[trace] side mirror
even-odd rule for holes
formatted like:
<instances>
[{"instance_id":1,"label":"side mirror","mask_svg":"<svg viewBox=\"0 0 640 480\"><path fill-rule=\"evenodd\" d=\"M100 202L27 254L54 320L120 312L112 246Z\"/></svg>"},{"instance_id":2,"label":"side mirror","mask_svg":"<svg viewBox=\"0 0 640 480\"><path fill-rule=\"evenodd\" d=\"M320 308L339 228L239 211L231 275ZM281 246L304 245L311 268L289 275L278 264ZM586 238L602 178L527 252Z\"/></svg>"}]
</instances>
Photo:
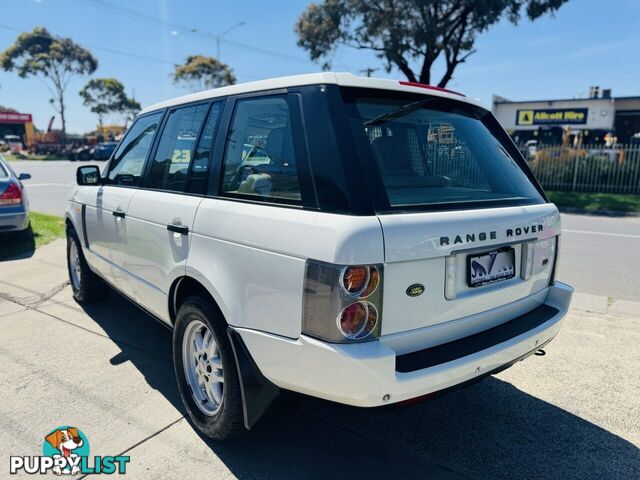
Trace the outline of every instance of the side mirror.
<instances>
[{"instance_id":1,"label":"side mirror","mask_svg":"<svg viewBox=\"0 0 640 480\"><path fill-rule=\"evenodd\" d=\"M77 184L83 186L97 186L102 184L102 179L100 175L100 171L98 167L94 165L84 166L78 167L76 176Z\"/></svg>"},{"instance_id":2,"label":"side mirror","mask_svg":"<svg viewBox=\"0 0 640 480\"><path fill-rule=\"evenodd\" d=\"M23 180L27 180L31 179L31 175L27 173L22 173L20 174L19 174L18 178L21 182Z\"/></svg>"}]
</instances>

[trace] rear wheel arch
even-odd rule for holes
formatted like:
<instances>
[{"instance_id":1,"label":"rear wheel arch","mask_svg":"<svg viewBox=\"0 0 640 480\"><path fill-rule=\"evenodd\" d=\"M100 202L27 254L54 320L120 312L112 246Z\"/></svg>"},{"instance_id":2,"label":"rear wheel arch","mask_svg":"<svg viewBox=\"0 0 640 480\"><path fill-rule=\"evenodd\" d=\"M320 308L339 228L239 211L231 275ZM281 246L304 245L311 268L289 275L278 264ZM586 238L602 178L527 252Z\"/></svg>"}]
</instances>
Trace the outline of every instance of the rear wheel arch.
<instances>
[{"instance_id":1,"label":"rear wheel arch","mask_svg":"<svg viewBox=\"0 0 640 480\"><path fill-rule=\"evenodd\" d=\"M189 297L200 296L210 300L214 306L219 312L221 317L228 324L219 304L209 289L200 282L194 278L189 276L183 276L176 279L171 286L169 293L169 313L171 324L175 325L176 318L180 307Z\"/></svg>"},{"instance_id":2,"label":"rear wheel arch","mask_svg":"<svg viewBox=\"0 0 640 480\"><path fill-rule=\"evenodd\" d=\"M178 314L181 306L191 299L188 309L192 307L193 303L207 305L216 311L211 313L219 322L226 333L223 340L223 335L218 330L218 339L228 344L231 350L235 364L234 373L240 388L241 420L247 430L252 428L280 396L280 389L263 376L237 331L230 327L220 306L211 292L207 287L193 277L183 276L175 280L171 287L169 297L169 311L171 323L174 327L174 360L179 387L183 396L179 371L182 369L180 361L176 360L176 334L180 332L181 326L180 322L176 325ZM223 431L220 438L231 438L242 431L234 427L229 436ZM189 408L191 420L197 423ZM212 435L198 427L205 435ZM193 297L200 297L206 301L203 302ZM236 424L238 418L236 413Z\"/></svg>"}]
</instances>

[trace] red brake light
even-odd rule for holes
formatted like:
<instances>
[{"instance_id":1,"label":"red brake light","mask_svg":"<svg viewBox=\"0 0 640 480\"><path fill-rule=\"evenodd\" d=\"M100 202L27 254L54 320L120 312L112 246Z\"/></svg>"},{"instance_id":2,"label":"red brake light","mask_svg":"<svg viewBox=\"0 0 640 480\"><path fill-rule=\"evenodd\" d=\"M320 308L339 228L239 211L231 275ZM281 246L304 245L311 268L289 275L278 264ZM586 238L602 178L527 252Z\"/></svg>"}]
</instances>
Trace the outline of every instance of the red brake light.
<instances>
[{"instance_id":1,"label":"red brake light","mask_svg":"<svg viewBox=\"0 0 640 480\"><path fill-rule=\"evenodd\" d=\"M337 321L337 325L339 330L346 338L354 340L365 338L374 331L378 323L378 313L376 308L372 303L365 301L359 301L344 308L338 316Z\"/></svg>"},{"instance_id":2,"label":"red brake light","mask_svg":"<svg viewBox=\"0 0 640 480\"><path fill-rule=\"evenodd\" d=\"M428 89L433 90L449 93L465 97L465 95L459 92L447 89L441 87L429 85L416 82L404 81L399 81L400 85L409 86Z\"/></svg>"},{"instance_id":3,"label":"red brake light","mask_svg":"<svg viewBox=\"0 0 640 480\"><path fill-rule=\"evenodd\" d=\"M7 205L14 205L22 203L22 192L20 187L16 183L11 183L7 189L0 195L0 206Z\"/></svg>"},{"instance_id":4,"label":"red brake light","mask_svg":"<svg viewBox=\"0 0 640 480\"><path fill-rule=\"evenodd\" d=\"M363 330L367 323L368 312L367 307L363 302L357 302L346 307L340 314L338 318L338 328L343 335L348 338L354 338Z\"/></svg>"}]
</instances>

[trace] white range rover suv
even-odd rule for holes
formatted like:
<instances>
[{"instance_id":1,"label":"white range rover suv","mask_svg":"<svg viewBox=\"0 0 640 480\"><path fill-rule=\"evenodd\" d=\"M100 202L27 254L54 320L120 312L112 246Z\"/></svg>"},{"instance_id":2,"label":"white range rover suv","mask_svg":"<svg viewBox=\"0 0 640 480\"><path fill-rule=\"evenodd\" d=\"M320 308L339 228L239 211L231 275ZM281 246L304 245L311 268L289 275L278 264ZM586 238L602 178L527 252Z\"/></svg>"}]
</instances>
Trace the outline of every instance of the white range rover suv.
<instances>
[{"instance_id":1,"label":"white range rover suv","mask_svg":"<svg viewBox=\"0 0 640 480\"><path fill-rule=\"evenodd\" d=\"M409 82L362 78L347 74L319 73L224 87L160 103L143 110L112 155L102 175L96 166L80 166L66 215L69 271L75 299L81 303L102 299L109 285L172 329L175 372L182 398L194 426L213 439L228 439L252 427L282 391L292 391L354 406L371 407L402 402L458 386L497 372L538 351L557 334L574 290L554 280L561 224L557 208L547 200L519 152L492 114L473 100L449 90Z\"/></svg>"}]
</instances>

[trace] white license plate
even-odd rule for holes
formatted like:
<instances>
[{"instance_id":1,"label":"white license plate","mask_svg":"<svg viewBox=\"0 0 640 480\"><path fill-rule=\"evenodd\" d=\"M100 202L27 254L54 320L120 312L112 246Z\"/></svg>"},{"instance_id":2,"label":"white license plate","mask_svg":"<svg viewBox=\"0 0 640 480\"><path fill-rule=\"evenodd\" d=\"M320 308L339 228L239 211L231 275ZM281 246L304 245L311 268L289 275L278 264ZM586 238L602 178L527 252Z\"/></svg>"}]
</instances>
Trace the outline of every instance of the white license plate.
<instances>
[{"instance_id":1,"label":"white license plate","mask_svg":"<svg viewBox=\"0 0 640 480\"><path fill-rule=\"evenodd\" d=\"M497 250L477 255L468 255L468 283L469 287L476 287L487 284L509 279L515 277L515 252L513 248L509 247L505 247Z\"/></svg>"}]
</instances>

